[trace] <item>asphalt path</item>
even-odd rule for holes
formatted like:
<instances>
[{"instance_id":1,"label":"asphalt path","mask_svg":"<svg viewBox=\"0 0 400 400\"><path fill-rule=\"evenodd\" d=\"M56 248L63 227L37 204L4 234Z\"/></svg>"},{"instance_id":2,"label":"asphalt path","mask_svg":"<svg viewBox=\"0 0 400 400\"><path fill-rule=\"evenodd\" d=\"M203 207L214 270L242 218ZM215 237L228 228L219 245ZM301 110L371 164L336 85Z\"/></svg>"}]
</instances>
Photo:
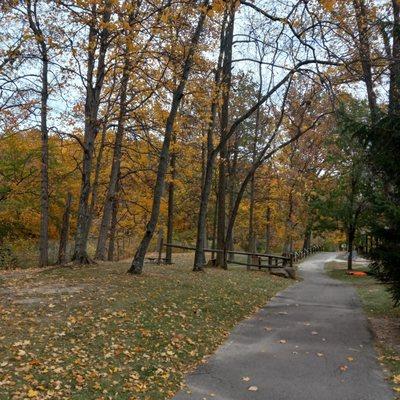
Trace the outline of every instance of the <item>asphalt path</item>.
<instances>
[{"instance_id":1,"label":"asphalt path","mask_svg":"<svg viewBox=\"0 0 400 400\"><path fill-rule=\"evenodd\" d=\"M173 400L377 400L386 400L394 398L393 392L385 380L374 349L372 334L356 293L351 285L329 278L324 272L325 261L336 258L336 253L318 253L306 259L300 266L302 281L281 292L253 317L242 322L234 329L227 340L207 362L188 375L186 381L187 387L175 396Z\"/></svg>"}]
</instances>

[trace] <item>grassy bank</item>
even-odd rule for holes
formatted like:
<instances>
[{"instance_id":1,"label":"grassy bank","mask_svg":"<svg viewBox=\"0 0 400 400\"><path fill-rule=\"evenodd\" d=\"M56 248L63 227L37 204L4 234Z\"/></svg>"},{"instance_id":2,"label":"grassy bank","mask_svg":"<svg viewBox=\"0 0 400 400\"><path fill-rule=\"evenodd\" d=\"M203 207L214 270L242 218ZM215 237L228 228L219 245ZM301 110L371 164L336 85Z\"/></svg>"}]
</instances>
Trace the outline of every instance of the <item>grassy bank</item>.
<instances>
[{"instance_id":1,"label":"grassy bank","mask_svg":"<svg viewBox=\"0 0 400 400\"><path fill-rule=\"evenodd\" d=\"M341 263L330 262L326 265L329 275L334 278L347 282L355 286L359 295L375 335L377 347L380 356L380 360L388 371L391 381L396 392L400 395L400 307L394 308L390 295L385 286L370 276L358 277L347 275L346 271ZM356 267L357 270L366 270L366 267Z\"/></svg>"},{"instance_id":2,"label":"grassy bank","mask_svg":"<svg viewBox=\"0 0 400 400\"><path fill-rule=\"evenodd\" d=\"M243 268L233 268L228 271L209 270L205 273L191 273L191 257L182 255L173 266L146 266L144 276L134 277L126 275L128 263L102 264L87 267L40 270L6 271L1 274L0 367L0 399L148 399L154 400L169 398L181 385L184 373L201 361L205 355L211 354L224 339L233 326L261 306L278 291L288 286L291 282L268 274L264 271L247 271Z\"/></svg>"}]
</instances>

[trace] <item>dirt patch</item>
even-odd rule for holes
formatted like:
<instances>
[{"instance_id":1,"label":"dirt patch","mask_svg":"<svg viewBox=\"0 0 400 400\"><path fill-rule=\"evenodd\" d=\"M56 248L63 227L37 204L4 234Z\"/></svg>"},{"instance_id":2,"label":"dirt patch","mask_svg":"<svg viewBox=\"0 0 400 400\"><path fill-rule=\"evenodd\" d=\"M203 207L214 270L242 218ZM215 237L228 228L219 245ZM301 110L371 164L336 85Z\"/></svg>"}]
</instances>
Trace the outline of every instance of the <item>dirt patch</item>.
<instances>
[{"instance_id":1,"label":"dirt patch","mask_svg":"<svg viewBox=\"0 0 400 400\"><path fill-rule=\"evenodd\" d=\"M376 317L370 317L369 320L377 341L383 346L392 348L396 352L400 353L400 318L392 318L384 317L380 318Z\"/></svg>"},{"instance_id":2,"label":"dirt patch","mask_svg":"<svg viewBox=\"0 0 400 400\"><path fill-rule=\"evenodd\" d=\"M28 294L42 294L46 295L53 294L62 294L66 293L67 294L80 292L84 290L89 288L89 285L85 285L81 284L72 286L68 286L61 284L45 284L47 285L34 286L17 290L15 295L22 296Z\"/></svg>"},{"instance_id":3,"label":"dirt patch","mask_svg":"<svg viewBox=\"0 0 400 400\"><path fill-rule=\"evenodd\" d=\"M49 299L44 296L54 295L73 294L89 290L92 286L83 284L74 285L56 284L41 284L43 285L27 286L22 288L2 287L0 289L1 300L9 303L30 305L45 302Z\"/></svg>"}]
</instances>

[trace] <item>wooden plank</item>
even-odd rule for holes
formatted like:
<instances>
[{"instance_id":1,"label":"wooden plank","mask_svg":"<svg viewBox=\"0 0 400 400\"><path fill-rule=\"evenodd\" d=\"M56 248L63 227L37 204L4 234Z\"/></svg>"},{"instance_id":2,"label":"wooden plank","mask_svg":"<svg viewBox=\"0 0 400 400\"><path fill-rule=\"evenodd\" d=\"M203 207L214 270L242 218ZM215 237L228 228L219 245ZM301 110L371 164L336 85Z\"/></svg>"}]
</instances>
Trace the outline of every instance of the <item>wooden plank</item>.
<instances>
[{"instance_id":1,"label":"wooden plank","mask_svg":"<svg viewBox=\"0 0 400 400\"><path fill-rule=\"evenodd\" d=\"M234 261L228 261L228 264L234 264L246 266L258 267L270 269L268 268L283 268L283 265L268 265L260 264L262 265L256 264L249 264L244 262Z\"/></svg>"}]
</instances>

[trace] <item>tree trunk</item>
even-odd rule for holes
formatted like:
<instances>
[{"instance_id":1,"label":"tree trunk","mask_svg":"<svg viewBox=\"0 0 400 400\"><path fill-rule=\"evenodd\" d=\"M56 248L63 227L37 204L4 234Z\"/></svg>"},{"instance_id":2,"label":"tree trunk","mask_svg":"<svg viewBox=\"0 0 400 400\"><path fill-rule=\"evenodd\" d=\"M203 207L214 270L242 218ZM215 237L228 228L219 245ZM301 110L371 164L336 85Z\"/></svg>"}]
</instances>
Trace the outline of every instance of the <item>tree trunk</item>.
<instances>
[{"instance_id":1,"label":"tree trunk","mask_svg":"<svg viewBox=\"0 0 400 400\"><path fill-rule=\"evenodd\" d=\"M355 228L351 225L348 230L348 243L347 247L348 251L347 268L348 270L352 270L353 254L354 244L355 232Z\"/></svg>"},{"instance_id":2,"label":"tree trunk","mask_svg":"<svg viewBox=\"0 0 400 400\"><path fill-rule=\"evenodd\" d=\"M167 243L173 243L174 214L175 211L174 206L174 194L175 190L176 168L176 154L174 151L171 155L170 164L171 175L171 179L168 185L168 204L167 227ZM166 264L172 264L172 247L166 246Z\"/></svg>"},{"instance_id":3,"label":"tree trunk","mask_svg":"<svg viewBox=\"0 0 400 400\"><path fill-rule=\"evenodd\" d=\"M271 210L269 206L267 206L266 217L266 222L265 241L265 253L268 254L269 254L271 246Z\"/></svg>"},{"instance_id":4,"label":"tree trunk","mask_svg":"<svg viewBox=\"0 0 400 400\"><path fill-rule=\"evenodd\" d=\"M127 89L129 81L130 64L129 60L129 56L126 49L123 72L121 80L118 121L114 147L112 165L107 193L101 222L95 256L96 259L105 260L106 258L106 247L107 237L109 232L114 200L117 193L118 180L120 169L122 154L122 150L123 138L125 130L125 124L127 108Z\"/></svg>"},{"instance_id":5,"label":"tree trunk","mask_svg":"<svg viewBox=\"0 0 400 400\"><path fill-rule=\"evenodd\" d=\"M195 251L193 271L203 271L203 267L205 263L204 249L205 245L205 240L204 240L206 228L207 212L209 196L211 191L215 158L218 153L214 148L213 141L213 137L219 101L220 83L220 79L223 57L225 38L225 29L229 13L225 12L222 24L220 38L220 49L217 66L214 76L214 91L210 111L211 117L208 125L207 134L207 161L203 172L203 176L199 208L197 226L196 250ZM213 238L213 249L216 245L216 234L218 214L218 189L216 192L216 201L214 213ZM215 253L212 253L212 259L214 259Z\"/></svg>"},{"instance_id":6,"label":"tree trunk","mask_svg":"<svg viewBox=\"0 0 400 400\"><path fill-rule=\"evenodd\" d=\"M40 242L39 249L40 247L39 266L42 267L48 265L48 236L49 214L49 189L48 166L48 158L49 154L48 145L47 110L48 92L48 64L47 53L43 54L42 73L42 81L41 104L41 208L40 231Z\"/></svg>"},{"instance_id":7,"label":"tree trunk","mask_svg":"<svg viewBox=\"0 0 400 400\"><path fill-rule=\"evenodd\" d=\"M102 126L102 131L98 154L96 159L96 163L93 182L91 186L91 194L89 210L88 215L89 217L87 222L86 231L86 237L85 241L88 241L88 238L94 215L95 210L97 203L99 182L102 165L103 155L105 146L105 142L107 133L107 120L104 120Z\"/></svg>"},{"instance_id":8,"label":"tree trunk","mask_svg":"<svg viewBox=\"0 0 400 400\"><path fill-rule=\"evenodd\" d=\"M40 204L40 224L39 247L39 268L48 265L48 236L49 214L49 189L48 166L49 149L48 148L48 128L47 124L48 106L48 66L49 62L48 53L48 48L36 12L36 5L32 6L31 0L27 0L27 13L29 26L34 34L39 51L42 65L41 80L40 127L41 135L41 181Z\"/></svg>"},{"instance_id":9,"label":"tree trunk","mask_svg":"<svg viewBox=\"0 0 400 400\"><path fill-rule=\"evenodd\" d=\"M392 44L392 59L390 65L390 79L389 102L389 114L399 116L400 114L400 5L398 0L392 0L393 19Z\"/></svg>"},{"instance_id":10,"label":"tree trunk","mask_svg":"<svg viewBox=\"0 0 400 400\"><path fill-rule=\"evenodd\" d=\"M98 115L103 85L106 69L106 64L105 62L107 50L109 46L109 31L107 25L111 18L110 1L107 1L102 16L102 22L105 26L99 33L95 26L94 22L97 17L97 8L96 4L92 4L91 15L93 20L89 30L88 45L88 54L86 84L85 117L81 187L78 208L77 228L75 239L74 262L77 264L89 264L91 261L87 253L87 245L90 217L89 199L91 190L91 174L95 140L98 133ZM99 41L99 51L95 83L93 83L96 55L96 45Z\"/></svg>"},{"instance_id":11,"label":"tree trunk","mask_svg":"<svg viewBox=\"0 0 400 400\"><path fill-rule=\"evenodd\" d=\"M234 205L235 193L237 174L238 152L239 141L236 135L234 142L233 149L230 149L230 153L233 153L232 161L229 166L229 175L228 173L229 181L228 179L229 187L229 212L230 214ZM234 249L234 234L232 234L231 239L226 245L228 250L233 251ZM228 253L228 260L233 262L234 258L234 253ZM229 158L230 160L230 155Z\"/></svg>"},{"instance_id":12,"label":"tree trunk","mask_svg":"<svg viewBox=\"0 0 400 400\"><path fill-rule=\"evenodd\" d=\"M217 248L222 249L226 248L225 238L226 226L226 173L227 151L227 137L229 121L229 105L231 85L232 75L232 53L235 13L235 3L232 1L230 5L229 16L223 49L224 53L221 84L222 84L222 103L220 121L220 143L223 143L220 149L219 168L218 195L217 230ZM216 259L216 265L225 269L227 268L226 252L218 252Z\"/></svg>"},{"instance_id":13,"label":"tree trunk","mask_svg":"<svg viewBox=\"0 0 400 400\"><path fill-rule=\"evenodd\" d=\"M170 111L167 119L163 143L161 151L153 197L153 203L150 218L145 233L133 259L131 267L127 272L135 274L141 274L142 272L145 255L155 230L158 220L162 195L164 186L165 177L168 167L170 142L177 113L192 66L194 54L198 44L208 9L209 0L205 0L201 12L194 35L193 35L187 57L184 64L179 84L174 92Z\"/></svg>"},{"instance_id":14,"label":"tree trunk","mask_svg":"<svg viewBox=\"0 0 400 400\"><path fill-rule=\"evenodd\" d=\"M250 196L249 215L248 236L248 240L247 251L252 253L256 253L255 244L254 223L254 198L255 184L254 173L250 181ZM252 260L251 256L248 256L248 264L252 264Z\"/></svg>"},{"instance_id":15,"label":"tree trunk","mask_svg":"<svg viewBox=\"0 0 400 400\"><path fill-rule=\"evenodd\" d=\"M162 256L164 241L163 237L164 233L163 228L161 227L158 232L157 242L157 246L156 250L158 255L157 260L157 261L160 265L162 261Z\"/></svg>"},{"instance_id":16,"label":"tree trunk","mask_svg":"<svg viewBox=\"0 0 400 400\"><path fill-rule=\"evenodd\" d=\"M110 261L114 261L115 243L116 233L117 229L117 225L118 205L119 201L117 195L113 197L113 200L111 218L111 223L109 233L109 243L107 260ZM117 192L115 193L118 193L119 188L117 188Z\"/></svg>"},{"instance_id":17,"label":"tree trunk","mask_svg":"<svg viewBox=\"0 0 400 400\"><path fill-rule=\"evenodd\" d=\"M216 196L216 200L214 208L213 218L213 222L212 239L212 249L215 249L216 247L216 238L217 220L217 194ZM215 259L215 252L212 252L211 255L211 259Z\"/></svg>"},{"instance_id":18,"label":"tree trunk","mask_svg":"<svg viewBox=\"0 0 400 400\"><path fill-rule=\"evenodd\" d=\"M288 203L289 207L285 226L285 240L283 250L283 255L286 256L290 254L293 250L293 210L294 206L293 201L294 201L293 197L293 193L294 187L292 186L289 193L288 199Z\"/></svg>"},{"instance_id":19,"label":"tree trunk","mask_svg":"<svg viewBox=\"0 0 400 400\"><path fill-rule=\"evenodd\" d=\"M60 265L64 265L67 260L67 248L69 235L70 221L71 208L72 200L72 194L68 192L65 209L63 216L61 229L60 233L60 237L58 257L57 264Z\"/></svg>"},{"instance_id":20,"label":"tree trunk","mask_svg":"<svg viewBox=\"0 0 400 400\"><path fill-rule=\"evenodd\" d=\"M250 185L250 198L249 215L248 238L248 251L255 253L256 249L254 227L254 218L255 196L255 174L253 174L251 178ZM256 112L255 130L254 133L252 155L252 164L256 164L257 149L257 145L259 133L259 127L260 123L261 111L259 107ZM259 86L257 96L257 102L260 101L262 94L262 66L263 65L259 64L258 79L259 77ZM248 264L251 264L251 260L249 256L248 260Z\"/></svg>"}]
</instances>

